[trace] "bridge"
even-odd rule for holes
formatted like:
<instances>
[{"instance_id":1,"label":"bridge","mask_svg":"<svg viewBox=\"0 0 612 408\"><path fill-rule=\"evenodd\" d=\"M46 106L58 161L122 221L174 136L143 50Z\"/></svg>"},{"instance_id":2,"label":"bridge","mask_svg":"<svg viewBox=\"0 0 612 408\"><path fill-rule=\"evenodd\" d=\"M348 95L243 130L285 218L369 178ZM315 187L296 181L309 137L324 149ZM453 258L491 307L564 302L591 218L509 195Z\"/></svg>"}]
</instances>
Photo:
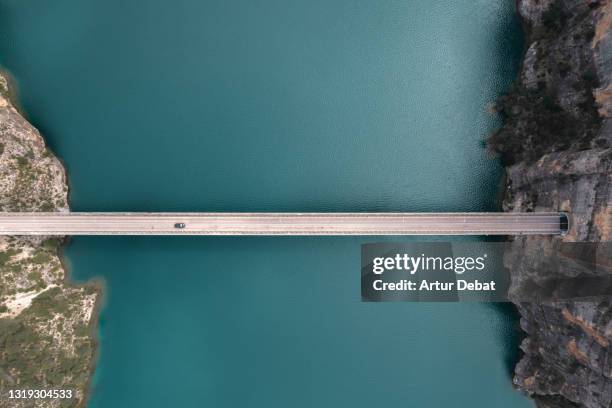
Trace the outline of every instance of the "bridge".
<instances>
[{"instance_id":1,"label":"bridge","mask_svg":"<svg viewBox=\"0 0 612 408\"><path fill-rule=\"evenodd\" d=\"M57 213L15 213L0 213L0 235L174 235L364 235L547 235L561 235L568 231L568 217L563 213L143 213L132 212L112 213L85 213L79 212Z\"/></svg>"}]
</instances>

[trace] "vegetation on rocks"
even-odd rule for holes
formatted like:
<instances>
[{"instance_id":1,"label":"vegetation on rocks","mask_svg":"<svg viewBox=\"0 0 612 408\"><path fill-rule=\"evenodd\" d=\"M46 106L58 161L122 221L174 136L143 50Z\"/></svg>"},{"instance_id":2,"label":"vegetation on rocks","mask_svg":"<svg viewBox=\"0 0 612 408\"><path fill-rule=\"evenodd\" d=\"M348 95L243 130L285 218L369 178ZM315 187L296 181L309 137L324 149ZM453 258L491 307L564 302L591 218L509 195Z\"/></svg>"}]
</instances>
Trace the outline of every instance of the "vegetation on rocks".
<instances>
[{"instance_id":1,"label":"vegetation on rocks","mask_svg":"<svg viewBox=\"0 0 612 408\"><path fill-rule=\"evenodd\" d=\"M560 242L607 242L611 235L612 130L610 120L612 109L612 2L593 0L519 0L517 4L526 30L526 50L519 79L508 94L500 99L497 107L505 119L505 125L489 138L489 147L500 154L506 167L506 186L502 206L505 211L564 211L570 215L570 230L564 237L514 237L504 259L511 276L510 296L521 315L521 327L526 335L520 347L523 354L515 369L514 384L533 398L539 408L612 408L612 312L612 295L593 300L521 301L521 294L533 287L534 282L543 287L552 282L575 277L577 272L570 259L559 258L559 267L541 261Z\"/></svg>"},{"instance_id":2,"label":"vegetation on rocks","mask_svg":"<svg viewBox=\"0 0 612 408\"><path fill-rule=\"evenodd\" d=\"M77 407L85 405L87 389L95 355L95 308L100 292L94 285L75 285L67 281L66 273L60 260L60 253L63 243L62 239L38 237L0 237L0 407ZM19 113L11 103L8 81L0 74L0 211L67 211L67 188L63 166L47 149L41 136ZM71 390L73 397L68 399L30 399L8 400L9 390L41 390Z\"/></svg>"},{"instance_id":3,"label":"vegetation on rocks","mask_svg":"<svg viewBox=\"0 0 612 408\"><path fill-rule=\"evenodd\" d=\"M501 155L504 164L508 165L523 161L533 162L549 152L585 150L595 146L606 146L606 139L598 137L602 121L592 92L600 86L591 44L595 31L595 20L593 16L593 7L589 6L567 8L559 1L550 3L537 18L536 24L527 24L527 48L520 80L498 101L496 108L502 114L506 125L495 132L489 139L490 148Z\"/></svg>"}]
</instances>

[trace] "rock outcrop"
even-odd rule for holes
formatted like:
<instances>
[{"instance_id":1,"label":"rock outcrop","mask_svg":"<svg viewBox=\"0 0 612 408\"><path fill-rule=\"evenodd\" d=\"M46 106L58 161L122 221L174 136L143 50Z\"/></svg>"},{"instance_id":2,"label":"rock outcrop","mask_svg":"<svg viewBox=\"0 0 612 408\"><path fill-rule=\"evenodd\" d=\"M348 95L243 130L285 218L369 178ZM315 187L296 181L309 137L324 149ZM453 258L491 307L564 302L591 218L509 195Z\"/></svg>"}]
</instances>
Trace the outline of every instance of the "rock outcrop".
<instances>
[{"instance_id":1,"label":"rock outcrop","mask_svg":"<svg viewBox=\"0 0 612 408\"><path fill-rule=\"evenodd\" d=\"M523 237L512 242L505 258L512 280L509 296L521 313L521 327L527 335L521 345L524 355L515 368L514 384L533 398L539 407L573 407L612 408L612 294L588 301L526 301L518 294L523 283L530 279L546 279L548 274L571 274L570 270L547 271L537 267L539 258L562 240L568 242L601 242L610 240L612 191L611 187L612 139L612 1L580 0L519 0L517 4L526 32L526 51L519 79L510 92L499 101L498 108L505 118L505 125L490 138L489 146L500 154L506 166L506 188L503 204L504 211L562 211L570 213L571 229L565 237L548 239ZM604 256L610 259L609 251Z\"/></svg>"},{"instance_id":2,"label":"rock outcrop","mask_svg":"<svg viewBox=\"0 0 612 408\"><path fill-rule=\"evenodd\" d=\"M84 406L95 352L94 328L96 319L95 310L100 291L93 285L79 286L69 283L59 255L63 240L45 237L0 237L0 407L69 407ZM0 73L0 211L68 211L67 186L63 166L48 149L38 131L23 118L12 104L6 75ZM9 390L41 390L70 390L72 399L10 399Z\"/></svg>"}]
</instances>

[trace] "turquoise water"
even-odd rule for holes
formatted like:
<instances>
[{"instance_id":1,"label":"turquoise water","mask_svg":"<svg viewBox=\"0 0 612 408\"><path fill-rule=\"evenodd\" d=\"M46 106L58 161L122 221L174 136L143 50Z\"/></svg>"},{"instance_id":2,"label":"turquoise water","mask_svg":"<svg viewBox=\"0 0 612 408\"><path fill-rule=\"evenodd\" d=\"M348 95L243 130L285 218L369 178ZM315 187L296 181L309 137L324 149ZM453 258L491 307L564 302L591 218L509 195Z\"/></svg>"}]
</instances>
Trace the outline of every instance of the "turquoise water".
<instances>
[{"instance_id":1,"label":"turquoise water","mask_svg":"<svg viewBox=\"0 0 612 408\"><path fill-rule=\"evenodd\" d=\"M67 166L74 211L472 211L493 209L501 168L481 147L481 140L499 123L485 108L513 81L520 56L521 40L512 1L321 1L105 0L0 0L0 62L16 76L23 108ZM509 371L516 332L514 316L487 304L377 304L360 302L360 244L382 238L76 238L66 252L75 278L103 277L106 282L106 303L100 319L100 359L92 387L90 407L248 407L403 406L527 407L531 404L512 388Z\"/></svg>"}]
</instances>

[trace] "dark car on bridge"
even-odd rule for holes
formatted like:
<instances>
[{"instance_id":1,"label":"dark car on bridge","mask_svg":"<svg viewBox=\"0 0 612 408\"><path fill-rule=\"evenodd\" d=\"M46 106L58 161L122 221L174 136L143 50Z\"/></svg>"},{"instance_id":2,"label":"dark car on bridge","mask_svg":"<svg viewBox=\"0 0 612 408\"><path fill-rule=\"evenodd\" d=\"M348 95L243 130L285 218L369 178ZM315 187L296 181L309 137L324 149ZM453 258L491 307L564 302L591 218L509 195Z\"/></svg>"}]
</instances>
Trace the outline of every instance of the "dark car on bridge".
<instances>
[{"instance_id":1,"label":"dark car on bridge","mask_svg":"<svg viewBox=\"0 0 612 408\"><path fill-rule=\"evenodd\" d=\"M182 229L185 228L186 224L184 223L176 223L175 222L174 227L178 229Z\"/></svg>"}]
</instances>

